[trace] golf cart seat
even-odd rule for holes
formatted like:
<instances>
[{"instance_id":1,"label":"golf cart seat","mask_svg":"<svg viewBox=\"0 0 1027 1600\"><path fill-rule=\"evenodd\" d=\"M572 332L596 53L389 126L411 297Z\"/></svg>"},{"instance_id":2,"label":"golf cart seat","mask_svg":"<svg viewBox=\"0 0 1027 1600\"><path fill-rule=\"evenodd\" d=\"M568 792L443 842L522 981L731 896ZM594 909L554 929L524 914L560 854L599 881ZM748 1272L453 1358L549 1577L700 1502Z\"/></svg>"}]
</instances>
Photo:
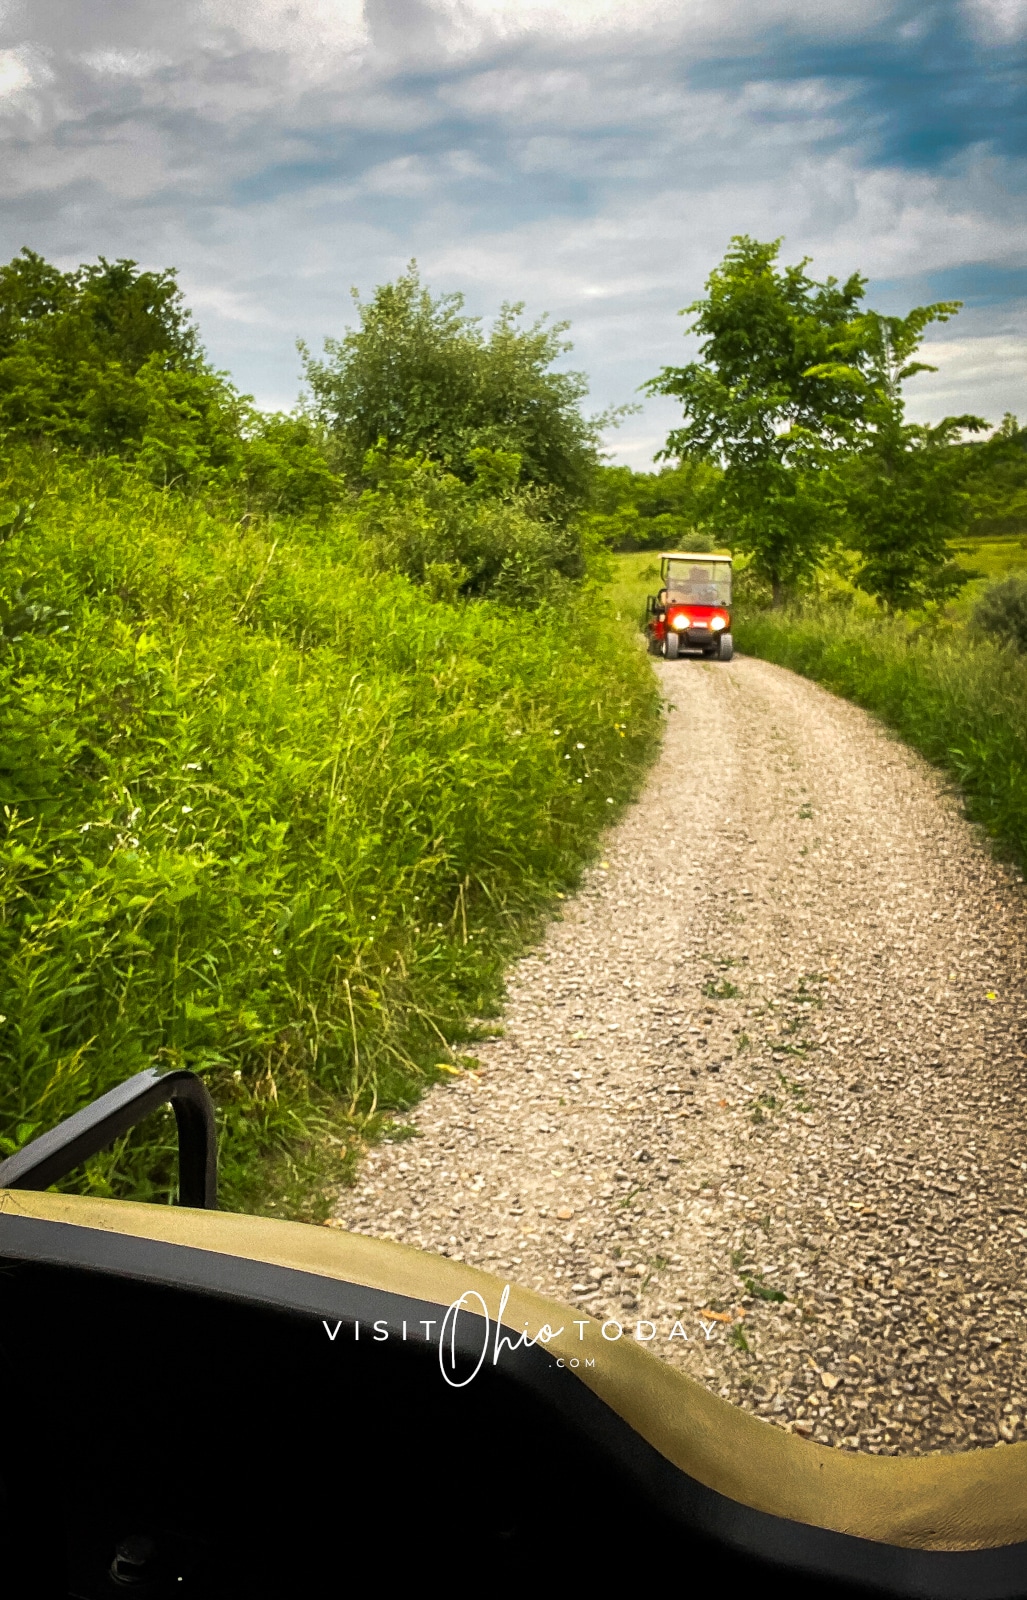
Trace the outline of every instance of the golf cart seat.
<instances>
[{"instance_id":1,"label":"golf cart seat","mask_svg":"<svg viewBox=\"0 0 1027 1600\"><path fill-rule=\"evenodd\" d=\"M607 1339L595 1321L522 1288L451 1260L361 1235L213 1210L213 1118L198 1079L144 1072L0 1165L0 1271L7 1424L0 1468L5 1593L14 1596L282 1597L337 1596L358 1585L389 1593L396 1582L478 1581L503 1594L559 1579L703 1582L728 1595L782 1578L793 1595L875 1594L987 1599L1027 1595L1027 1445L919 1458L879 1458L818 1447L736 1409L627 1338ZM62 1147L73 1166L128 1125L135 1107L172 1097L180 1116L181 1187L193 1206L156 1206L42 1191L56 1179ZM518 1341L549 1326L549 1341Z\"/></svg>"}]
</instances>

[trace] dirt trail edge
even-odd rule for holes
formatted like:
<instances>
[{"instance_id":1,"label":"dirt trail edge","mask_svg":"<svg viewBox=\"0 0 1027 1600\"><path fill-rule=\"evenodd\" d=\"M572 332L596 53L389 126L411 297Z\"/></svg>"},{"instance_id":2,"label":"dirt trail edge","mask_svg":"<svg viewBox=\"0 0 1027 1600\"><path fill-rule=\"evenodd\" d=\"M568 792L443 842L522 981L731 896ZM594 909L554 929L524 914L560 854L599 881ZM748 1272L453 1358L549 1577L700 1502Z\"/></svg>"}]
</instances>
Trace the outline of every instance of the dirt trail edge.
<instances>
[{"instance_id":1,"label":"dirt trail edge","mask_svg":"<svg viewBox=\"0 0 1027 1600\"><path fill-rule=\"evenodd\" d=\"M337 1207L338 1224L448 1254L562 1299L581 1316L612 1323L734 1402L794 1431L840 1447L883 1453L960 1449L1025 1437L1027 1268L1024 1010L1027 898L1019 873L995 862L941 777L858 709L779 667L744 657L728 666L687 661L657 665L671 709L664 750L644 795L608 836L604 855L540 946L512 969L503 1036L478 1048L484 1071L432 1091L415 1115L421 1137L378 1149Z\"/></svg>"}]
</instances>

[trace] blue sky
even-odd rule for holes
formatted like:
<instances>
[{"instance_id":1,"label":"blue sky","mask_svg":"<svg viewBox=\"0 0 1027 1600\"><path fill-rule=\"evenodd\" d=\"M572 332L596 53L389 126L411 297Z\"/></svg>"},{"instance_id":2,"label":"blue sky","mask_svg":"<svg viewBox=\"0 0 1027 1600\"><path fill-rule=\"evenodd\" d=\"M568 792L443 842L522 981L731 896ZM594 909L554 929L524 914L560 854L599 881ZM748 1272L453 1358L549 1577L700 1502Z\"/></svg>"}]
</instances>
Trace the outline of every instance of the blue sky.
<instances>
[{"instance_id":1,"label":"blue sky","mask_svg":"<svg viewBox=\"0 0 1027 1600\"><path fill-rule=\"evenodd\" d=\"M1024 73L1027 0L844 0L365 0L0 0L0 258L28 245L67 266L103 255L177 267L212 358L266 406L291 406L299 389L298 336L314 347L352 321L351 284L367 293L415 257L432 288L463 291L470 311L488 316L506 299L571 322L572 365L589 373L595 409L638 399L636 388L662 365L688 358L679 309L695 297L734 233L784 238L783 257L812 256L815 275L867 273L870 303L894 312L933 298L963 298L966 309L931 339L938 371L910 385L910 414L926 419L957 412L1027 414ZM614 457L645 467L677 416L672 401L650 401L608 438Z\"/></svg>"}]
</instances>

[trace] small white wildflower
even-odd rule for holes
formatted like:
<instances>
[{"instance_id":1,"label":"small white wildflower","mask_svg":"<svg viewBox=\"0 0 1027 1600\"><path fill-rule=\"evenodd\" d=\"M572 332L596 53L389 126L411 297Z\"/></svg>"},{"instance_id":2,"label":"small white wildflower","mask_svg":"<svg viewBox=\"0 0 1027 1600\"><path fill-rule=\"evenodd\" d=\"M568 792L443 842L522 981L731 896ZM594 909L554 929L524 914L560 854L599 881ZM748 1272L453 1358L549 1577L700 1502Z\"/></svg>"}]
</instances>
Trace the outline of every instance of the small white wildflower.
<instances>
[{"instance_id":1,"label":"small white wildflower","mask_svg":"<svg viewBox=\"0 0 1027 1600\"><path fill-rule=\"evenodd\" d=\"M79 830L80 834L84 834L90 830L93 823L87 822L80 826Z\"/></svg>"},{"instance_id":2,"label":"small white wildflower","mask_svg":"<svg viewBox=\"0 0 1027 1600\"><path fill-rule=\"evenodd\" d=\"M511 737L516 737L522 734L522 730L519 728L512 731Z\"/></svg>"},{"instance_id":3,"label":"small white wildflower","mask_svg":"<svg viewBox=\"0 0 1027 1600\"><path fill-rule=\"evenodd\" d=\"M183 770L190 771L198 771L202 770L202 764L195 762L189 762L184 764Z\"/></svg>"},{"instance_id":4,"label":"small white wildflower","mask_svg":"<svg viewBox=\"0 0 1027 1600\"><path fill-rule=\"evenodd\" d=\"M281 955L281 949L277 947L273 947L273 955L277 957Z\"/></svg>"},{"instance_id":5,"label":"small white wildflower","mask_svg":"<svg viewBox=\"0 0 1027 1600\"><path fill-rule=\"evenodd\" d=\"M611 804L615 803L614 802L612 797L607 797L606 802L606 803Z\"/></svg>"},{"instance_id":6,"label":"small white wildflower","mask_svg":"<svg viewBox=\"0 0 1027 1600\"><path fill-rule=\"evenodd\" d=\"M581 742L576 743L576 749L583 750L586 746Z\"/></svg>"},{"instance_id":7,"label":"small white wildflower","mask_svg":"<svg viewBox=\"0 0 1027 1600\"><path fill-rule=\"evenodd\" d=\"M181 810L182 814L188 814L192 812L193 808L188 805L182 805Z\"/></svg>"},{"instance_id":8,"label":"small white wildflower","mask_svg":"<svg viewBox=\"0 0 1027 1600\"><path fill-rule=\"evenodd\" d=\"M128 819L130 826L141 814L142 808L137 806L131 810Z\"/></svg>"}]
</instances>

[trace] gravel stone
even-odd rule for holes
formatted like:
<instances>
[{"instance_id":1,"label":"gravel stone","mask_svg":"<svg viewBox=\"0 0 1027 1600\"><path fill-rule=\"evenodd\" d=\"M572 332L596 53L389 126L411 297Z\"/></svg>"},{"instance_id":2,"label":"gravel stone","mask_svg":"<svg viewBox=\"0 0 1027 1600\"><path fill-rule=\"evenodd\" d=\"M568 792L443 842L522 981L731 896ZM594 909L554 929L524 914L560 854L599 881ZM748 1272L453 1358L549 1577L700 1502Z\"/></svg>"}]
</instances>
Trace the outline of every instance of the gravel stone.
<instances>
[{"instance_id":1,"label":"gravel stone","mask_svg":"<svg viewBox=\"0 0 1027 1600\"><path fill-rule=\"evenodd\" d=\"M606 838L602 855L539 945L511 969L502 1034L478 1048L482 1070L433 1089L414 1114L420 1138L373 1150L355 1187L340 1194L334 1223L461 1259L557 1298L597 1321L617 1321L652 1352L768 1422L841 1448L886 1454L960 1450L1027 1438L1027 1365L1020 1338L1027 1293L1027 1145L1023 1099L1026 895L1019 872L995 860L945 780L859 709L775 665L740 657L730 664L656 663L670 706L663 752L644 794Z\"/></svg>"}]
</instances>

